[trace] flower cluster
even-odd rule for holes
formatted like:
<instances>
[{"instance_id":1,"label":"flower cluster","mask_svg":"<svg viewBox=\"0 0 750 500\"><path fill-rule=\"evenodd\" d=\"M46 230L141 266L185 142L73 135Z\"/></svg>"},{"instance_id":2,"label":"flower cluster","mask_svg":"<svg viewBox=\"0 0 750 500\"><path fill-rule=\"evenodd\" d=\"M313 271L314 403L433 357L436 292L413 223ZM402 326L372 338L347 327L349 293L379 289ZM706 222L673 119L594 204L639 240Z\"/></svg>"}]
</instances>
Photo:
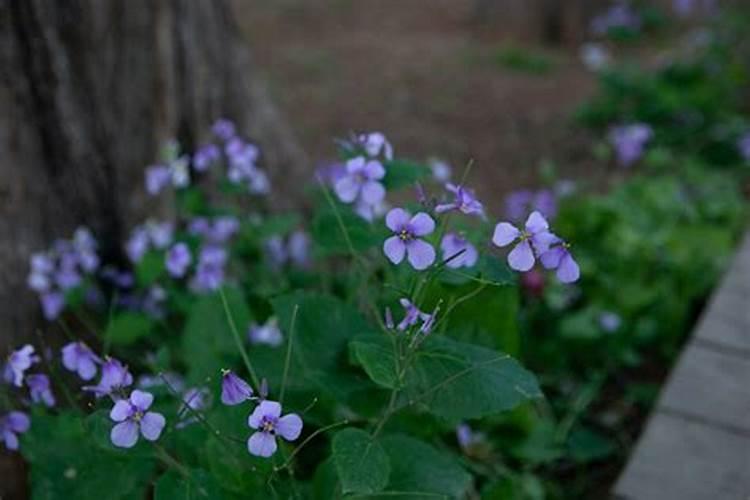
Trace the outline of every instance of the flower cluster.
<instances>
[{"instance_id":1,"label":"flower cluster","mask_svg":"<svg viewBox=\"0 0 750 500\"><path fill-rule=\"evenodd\" d=\"M594 18L591 23L591 29L594 34L599 35L607 35L611 30L618 29L627 29L635 31L639 30L642 24L641 18L633 9L627 0L620 0L608 9L608 10Z\"/></svg>"},{"instance_id":2,"label":"flower cluster","mask_svg":"<svg viewBox=\"0 0 750 500\"><path fill-rule=\"evenodd\" d=\"M70 290L81 285L86 277L97 270L99 266L99 258L96 252L97 244L90 231L84 227L80 227L75 232L71 240L57 240L49 251L32 254L30 261L31 269L27 281L29 287L38 294L45 318L49 320L55 320L65 307L65 293Z\"/></svg>"},{"instance_id":3,"label":"flower cluster","mask_svg":"<svg viewBox=\"0 0 750 500\"><path fill-rule=\"evenodd\" d=\"M305 268L309 266L310 262L310 237L305 231L299 230L295 230L286 239L280 235L275 235L267 239L264 243L264 248L267 259L273 268L278 269L289 263L299 268Z\"/></svg>"},{"instance_id":4,"label":"flower cluster","mask_svg":"<svg viewBox=\"0 0 750 500\"><path fill-rule=\"evenodd\" d=\"M260 400L258 404L248 418L248 426L256 431L249 438L247 442L248 452L253 455L263 457L270 457L277 451L276 435L287 441L295 441L301 433L303 426L302 420L298 415L293 413L282 416L282 407L280 403L265 399L265 393L259 398L253 397L253 391L249 384L229 370L222 370L222 382L221 399L224 404L233 406L249 401Z\"/></svg>"},{"instance_id":5,"label":"flower cluster","mask_svg":"<svg viewBox=\"0 0 750 500\"><path fill-rule=\"evenodd\" d=\"M190 184L189 159L188 155L179 155L179 144L175 141L171 141L164 150L165 162L147 167L145 174L145 184L147 192L153 196L157 195L170 185L177 189L181 189L186 187Z\"/></svg>"},{"instance_id":6,"label":"flower cluster","mask_svg":"<svg viewBox=\"0 0 750 500\"><path fill-rule=\"evenodd\" d=\"M653 133L649 125L641 123L622 125L611 128L609 135L609 140L615 150L618 163L624 167L630 166L642 157L646 145L652 137Z\"/></svg>"},{"instance_id":7,"label":"flower cluster","mask_svg":"<svg viewBox=\"0 0 750 500\"><path fill-rule=\"evenodd\" d=\"M161 222L149 219L146 223L135 227L131 232L130 236L126 243L125 247L126 253L131 262L136 263L140 262L148 251L152 249L163 250L169 246L173 241L174 229L174 224L168 221Z\"/></svg>"},{"instance_id":8,"label":"flower cluster","mask_svg":"<svg viewBox=\"0 0 750 500\"><path fill-rule=\"evenodd\" d=\"M540 213L535 211L530 214L522 230L509 223L501 222L496 225L492 240L497 247L504 247L517 242L512 251L508 253L507 260L509 265L512 269L523 272L531 270L537 257L546 269L556 269L558 279L564 283L570 283L576 281L579 277L579 268L569 251L570 245L549 231L549 224Z\"/></svg>"}]
</instances>

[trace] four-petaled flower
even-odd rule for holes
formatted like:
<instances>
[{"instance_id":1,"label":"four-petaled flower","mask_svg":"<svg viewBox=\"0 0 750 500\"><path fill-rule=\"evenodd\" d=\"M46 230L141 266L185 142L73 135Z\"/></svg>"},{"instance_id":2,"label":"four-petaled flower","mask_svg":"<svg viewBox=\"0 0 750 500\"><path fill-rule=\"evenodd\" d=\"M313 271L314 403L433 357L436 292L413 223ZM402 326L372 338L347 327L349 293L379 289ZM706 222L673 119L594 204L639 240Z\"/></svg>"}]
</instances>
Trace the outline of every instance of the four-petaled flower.
<instances>
[{"instance_id":1,"label":"four-petaled flower","mask_svg":"<svg viewBox=\"0 0 750 500\"><path fill-rule=\"evenodd\" d=\"M117 423L112 429L110 436L111 441L116 447L131 448L137 443L139 432L148 441L157 441L165 425L165 417L159 413L147 411L153 403L153 394L135 389L128 399L121 399L116 402L110 413L110 418Z\"/></svg>"},{"instance_id":2,"label":"four-petaled flower","mask_svg":"<svg viewBox=\"0 0 750 500\"><path fill-rule=\"evenodd\" d=\"M302 419L296 414L289 414L281 416L282 406L277 402L265 400L258 405L248 419L248 426L257 430L247 441L248 450L251 454L262 457L270 457L277 451L276 435L288 441L295 441L299 436L303 426Z\"/></svg>"},{"instance_id":3,"label":"four-petaled flower","mask_svg":"<svg viewBox=\"0 0 750 500\"><path fill-rule=\"evenodd\" d=\"M367 205L375 205L382 201L385 195L385 188L380 181L385 175L385 170L383 166L379 161L373 160L368 160L364 157L360 156L351 159L346 162L346 174L339 179L335 184L334 189L339 199L345 203L354 203L358 198Z\"/></svg>"},{"instance_id":4,"label":"four-petaled flower","mask_svg":"<svg viewBox=\"0 0 750 500\"><path fill-rule=\"evenodd\" d=\"M251 399L253 392L249 384L244 380L236 375L230 370L222 370L222 384L221 401L226 405L235 405L240 404L245 401Z\"/></svg>"},{"instance_id":5,"label":"four-petaled flower","mask_svg":"<svg viewBox=\"0 0 750 500\"><path fill-rule=\"evenodd\" d=\"M179 242L170 248L165 257L165 265L167 270L172 277L177 278L184 276L192 260L192 259L189 247L185 243Z\"/></svg>"},{"instance_id":6,"label":"four-petaled flower","mask_svg":"<svg viewBox=\"0 0 750 500\"><path fill-rule=\"evenodd\" d=\"M17 411L12 411L0 418L0 436L4 442L7 449L12 450L18 450L19 444L17 435L26 432L30 427L30 419L27 414Z\"/></svg>"},{"instance_id":7,"label":"four-petaled flower","mask_svg":"<svg viewBox=\"0 0 750 500\"><path fill-rule=\"evenodd\" d=\"M394 235L385 240L383 248L385 254L392 263L397 264L401 263L406 255L413 268L417 270L424 270L434 262L436 256L435 251L430 244L419 238L430 234L435 230L435 223L429 215L423 212L418 213L413 217L406 211L400 208L393 208L386 216L386 226L393 231Z\"/></svg>"},{"instance_id":8,"label":"four-petaled flower","mask_svg":"<svg viewBox=\"0 0 750 500\"><path fill-rule=\"evenodd\" d=\"M24 379L24 374L33 364L38 362L40 358L35 353L34 346L27 344L21 348L11 353L8 357L4 372L4 377L7 383L11 383L17 387L21 387Z\"/></svg>"},{"instance_id":9,"label":"four-petaled flower","mask_svg":"<svg viewBox=\"0 0 750 500\"><path fill-rule=\"evenodd\" d=\"M467 239L455 233L449 233L442 238L441 245L445 265L452 268L469 267L473 267L476 263L478 259L478 250Z\"/></svg>"},{"instance_id":10,"label":"four-petaled flower","mask_svg":"<svg viewBox=\"0 0 750 500\"><path fill-rule=\"evenodd\" d=\"M482 204L476 197L473 191L460 185L455 185L448 182L445 186L448 191L454 194L454 198L453 202L445 204L440 204L435 207L435 211L439 214L453 210L457 210L467 215L474 215L483 216L484 212Z\"/></svg>"},{"instance_id":11,"label":"four-petaled flower","mask_svg":"<svg viewBox=\"0 0 750 500\"><path fill-rule=\"evenodd\" d=\"M548 223L539 212L534 211L529 216L525 224L525 228L521 231L508 222L501 222L496 225L492 239L493 243L501 248L518 240L518 244L508 255L507 260L510 267L515 270L524 272L529 270L533 267L535 260L534 251L538 255L546 251L556 238L549 230Z\"/></svg>"},{"instance_id":12,"label":"four-petaled flower","mask_svg":"<svg viewBox=\"0 0 750 500\"><path fill-rule=\"evenodd\" d=\"M62 361L65 368L70 371L76 372L82 380L91 380L96 374L97 369L95 364L103 362L100 358L94 354L92 350L87 345L82 342L70 342L62 348Z\"/></svg>"},{"instance_id":13,"label":"four-petaled flower","mask_svg":"<svg viewBox=\"0 0 750 500\"><path fill-rule=\"evenodd\" d=\"M540 254L539 258L543 266L547 269L556 269L556 275L561 283L571 283L577 281L580 275L580 270L578 265L569 251L570 245L556 237L551 243L553 245L547 250Z\"/></svg>"}]
</instances>

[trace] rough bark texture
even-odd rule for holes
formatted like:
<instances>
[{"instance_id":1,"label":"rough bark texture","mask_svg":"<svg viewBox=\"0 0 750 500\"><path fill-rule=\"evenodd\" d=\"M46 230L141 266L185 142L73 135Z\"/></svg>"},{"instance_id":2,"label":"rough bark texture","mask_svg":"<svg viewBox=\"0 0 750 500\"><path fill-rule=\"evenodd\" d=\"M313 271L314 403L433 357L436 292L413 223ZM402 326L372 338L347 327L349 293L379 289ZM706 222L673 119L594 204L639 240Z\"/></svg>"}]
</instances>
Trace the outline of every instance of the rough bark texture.
<instances>
[{"instance_id":1,"label":"rough bark texture","mask_svg":"<svg viewBox=\"0 0 750 500\"><path fill-rule=\"evenodd\" d=\"M259 144L272 179L300 175L307 162L289 130L270 103L247 50L237 35L228 3L222 0L0 0L0 159L0 356L41 326L36 298L25 287L29 253L46 248L55 237L69 236L77 225L87 224L102 241L104 254L114 256L129 227L156 208L148 205L143 192L143 168L156 158L159 143L176 136L188 147L201 140L211 122L218 117L230 117ZM10 498L20 494L6 478L14 474L0 467L0 498ZM289 204L299 193L292 182L280 183L280 205Z\"/></svg>"}]
</instances>

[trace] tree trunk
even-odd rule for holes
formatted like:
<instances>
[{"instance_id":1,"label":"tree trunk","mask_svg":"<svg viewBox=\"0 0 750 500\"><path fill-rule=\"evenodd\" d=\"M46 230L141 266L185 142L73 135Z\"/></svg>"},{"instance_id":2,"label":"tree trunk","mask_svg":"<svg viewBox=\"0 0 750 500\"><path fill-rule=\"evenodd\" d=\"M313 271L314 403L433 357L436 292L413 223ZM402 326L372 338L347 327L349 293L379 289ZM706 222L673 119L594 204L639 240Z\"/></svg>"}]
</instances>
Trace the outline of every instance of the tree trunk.
<instances>
[{"instance_id":1,"label":"tree trunk","mask_svg":"<svg viewBox=\"0 0 750 500\"><path fill-rule=\"evenodd\" d=\"M234 25L231 11L226 0L0 0L0 65L3 69L0 83L0 156L0 357L41 326L37 299L25 286L30 252L47 248L55 237L68 237L77 225L87 224L101 241L104 255L115 255L130 226L152 209L143 193L143 168L156 158L159 143L174 136L188 148L203 138L210 123L218 117L229 117L261 147L264 164L272 177L288 180L277 184L276 204L287 205L300 194L299 185L287 179L303 177L306 158L272 104ZM0 498L11 498L19 494L7 480L0 481ZM2 478L14 477L7 469L0 471Z\"/></svg>"}]
</instances>

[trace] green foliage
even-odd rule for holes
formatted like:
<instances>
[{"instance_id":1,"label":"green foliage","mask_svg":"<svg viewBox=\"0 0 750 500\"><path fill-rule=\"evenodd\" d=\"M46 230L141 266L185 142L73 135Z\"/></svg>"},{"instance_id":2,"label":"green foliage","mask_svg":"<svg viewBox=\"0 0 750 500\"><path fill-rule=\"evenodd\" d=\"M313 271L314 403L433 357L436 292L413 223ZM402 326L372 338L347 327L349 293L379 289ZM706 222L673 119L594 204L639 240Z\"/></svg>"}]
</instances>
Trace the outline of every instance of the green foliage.
<instances>
[{"instance_id":1,"label":"green foliage","mask_svg":"<svg viewBox=\"0 0 750 500\"><path fill-rule=\"evenodd\" d=\"M105 337L110 340L113 344L120 345L129 345L150 334L154 325L154 320L142 313L130 312L125 312L115 315L112 319L104 333Z\"/></svg>"},{"instance_id":2,"label":"green foliage","mask_svg":"<svg viewBox=\"0 0 750 500\"><path fill-rule=\"evenodd\" d=\"M378 440L361 430L353 428L347 428L337 433L332 442L333 458L342 487L343 493L375 493L381 491L388 483L391 468L389 459Z\"/></svg>"}]
</instances>

